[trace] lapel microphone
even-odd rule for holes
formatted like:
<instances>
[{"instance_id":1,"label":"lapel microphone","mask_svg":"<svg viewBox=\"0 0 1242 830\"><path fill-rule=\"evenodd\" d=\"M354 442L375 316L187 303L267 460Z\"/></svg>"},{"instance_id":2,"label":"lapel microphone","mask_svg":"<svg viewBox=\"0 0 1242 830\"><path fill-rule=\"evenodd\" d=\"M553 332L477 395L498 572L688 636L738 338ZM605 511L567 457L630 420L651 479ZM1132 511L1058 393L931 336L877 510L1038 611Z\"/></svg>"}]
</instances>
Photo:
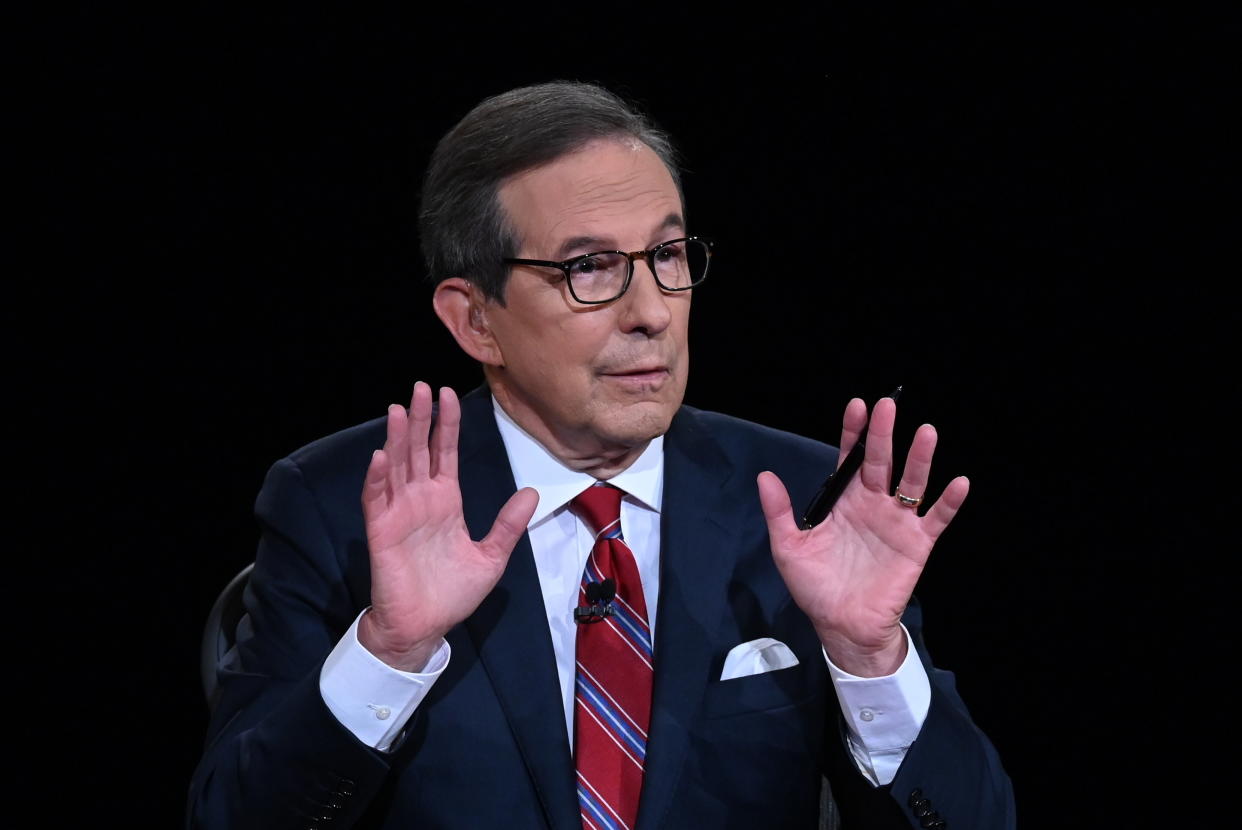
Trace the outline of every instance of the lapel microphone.
<instances>
[{"instance_id":1,"label":"lapel microphone","mask_svg":"<svg viewBox=\"0 0 1242 830\"><path fill-rule=\"evenodd\" d=\"M611 578L607 578L600 582L589 582L585 588L586 598L588 605L579 607L574 609L574 618L576 623L581 624L597 623L608 617L615 616L616 610L611 604L616 594L616 582Z\"/></svg>"}]
</instances>

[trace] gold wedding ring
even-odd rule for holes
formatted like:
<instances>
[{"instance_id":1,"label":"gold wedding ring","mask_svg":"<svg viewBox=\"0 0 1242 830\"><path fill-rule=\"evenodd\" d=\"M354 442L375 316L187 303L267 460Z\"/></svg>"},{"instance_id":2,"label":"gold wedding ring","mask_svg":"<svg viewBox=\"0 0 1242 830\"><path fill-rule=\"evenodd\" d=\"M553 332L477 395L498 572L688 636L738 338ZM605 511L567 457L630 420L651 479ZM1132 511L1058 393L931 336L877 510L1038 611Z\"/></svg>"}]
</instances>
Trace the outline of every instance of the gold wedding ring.
<instances>
[{"instance_id":1,"label":"gold wedding ring","mask_svg":"<svg viewBox=\"0 0 1242 830\"><path fill-rule=\"evenodd\" d=\"M923 496L917 497L910 497L903 494L898 486L895 495L896 499L904 506L912 508L917 508L923 500Z\"/></svg>"}]
</instances>

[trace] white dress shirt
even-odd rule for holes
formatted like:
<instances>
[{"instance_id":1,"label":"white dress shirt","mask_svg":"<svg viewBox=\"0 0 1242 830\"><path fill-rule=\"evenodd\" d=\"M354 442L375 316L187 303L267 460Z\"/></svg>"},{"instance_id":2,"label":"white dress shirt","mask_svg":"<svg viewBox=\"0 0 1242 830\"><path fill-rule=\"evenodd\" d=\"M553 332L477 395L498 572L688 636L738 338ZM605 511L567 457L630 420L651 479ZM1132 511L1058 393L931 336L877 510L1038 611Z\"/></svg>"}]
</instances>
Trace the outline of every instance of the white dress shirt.
<instances>
[{"instance_id":1,"label":"white dress shirt","mask_svg":"<svg viewBox=\"0 0 1242 830\"><path fill-rule=\"evenodd\" d=\"M582 574L594 540L592 531L567 507L572 499L596 481L590 475L570 470L516 424L493 400L495 417L518 488L533 487L539 494L539 504L527 527L541 588L556 660L568 736L573 734L576 625L573 620ZM443 641L422 672L401 672L382 663L357 641L357 619L324 663L320 678L321 694L332 713L363 742L382 751L387 751L450 659L450 647ZM858 768L875 784L889 783L924 722L930 703L930 684L907 633L908 656L894 675L878 678L861 678L843 672L824 656L847 724L849 744ZM621 523L626 541L635 556L642 583L654 642L659 581L660 520L663 491L663 437L655 438L632 465L609 481L625 493L621 505Z\"/></svg>"}]
</instances>

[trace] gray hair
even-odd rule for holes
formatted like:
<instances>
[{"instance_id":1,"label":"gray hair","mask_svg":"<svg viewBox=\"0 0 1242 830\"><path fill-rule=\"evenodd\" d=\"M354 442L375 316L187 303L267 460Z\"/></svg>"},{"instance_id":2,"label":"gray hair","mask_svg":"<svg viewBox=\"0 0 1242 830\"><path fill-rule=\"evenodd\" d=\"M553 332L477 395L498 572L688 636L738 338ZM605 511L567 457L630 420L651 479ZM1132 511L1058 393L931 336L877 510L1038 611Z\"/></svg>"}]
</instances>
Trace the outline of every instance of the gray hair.
<instances>
[{"instance_id":1,"label":"gray hair","mask_svg":"<svg viewBox=\"0 0 1242 830\"><path fill-rule=\"evenodd\" d=\"M466 277L481 288L485 295L502 304L509 270L500 259L515 256L521 244L499 201L499 190L507 178L554 161L577 150L595 139L632 137L652 149L668 169L681 196L681 181L671 140L647 116L612 92L593 84L558 81L515 89L483 100L440 140L432 155L423 183L419 219L420 239L429 279L434 285L449 277Z\"/></svg>"}]
</instances>

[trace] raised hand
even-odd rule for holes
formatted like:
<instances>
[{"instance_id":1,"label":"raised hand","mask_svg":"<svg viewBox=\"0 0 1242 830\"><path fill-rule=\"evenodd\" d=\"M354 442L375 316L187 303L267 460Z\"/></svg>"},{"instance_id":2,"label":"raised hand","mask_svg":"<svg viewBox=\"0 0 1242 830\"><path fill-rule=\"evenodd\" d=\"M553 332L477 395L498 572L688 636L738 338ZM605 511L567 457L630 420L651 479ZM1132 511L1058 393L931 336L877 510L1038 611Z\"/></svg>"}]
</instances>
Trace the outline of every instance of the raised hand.
<instances>
[{"instance_id":1,"label":"raised hand","mask_svg":"<svg viewBox=\"0 0 1242 830\"><path fill-rule=\"evenodd\" d=\"M471 614L497 583L513 549L534 512L539 497L532 488L520 489L505 503L487 536L477 543L471 539L464 520L458 474L457 453L461 411L456 394L447 387L440 389L439 413L433 435L431 388L421 381L415 384L408 414L400 405L389 406L385 447L374 453L363 487L362 504L370 552L372 605L360 622L358 636L363 646L389 665L407 671L420 671L448 630Z\"/></svg>"},{"instance_id":2,"label":"raised hand","mask_svg":"<svg viewBox=\"0 0 1242 830\"><path fill-rule=\"evenodd\" d=\"M937 438L935 429L926 423L915 432L897 492L915 505L904 504L892 491L892 437L897 405L888 397L875 405L866 440L864 459L857 478L848 485L825 520L810 530L799 529L786 488L774 473L762 472L757 480L775 562L795 601L811 620L832 660L845 671L861 676L878 676L893 673L905 657L905 640L899 622L933 546L965 500L970 485L965 477L954 478L932 506L921 515L918 508L924 497ZM866 405L856 398L847 407L843 423L841 458L848 452L867 423Z\"/></svg>"}]
</instances>

